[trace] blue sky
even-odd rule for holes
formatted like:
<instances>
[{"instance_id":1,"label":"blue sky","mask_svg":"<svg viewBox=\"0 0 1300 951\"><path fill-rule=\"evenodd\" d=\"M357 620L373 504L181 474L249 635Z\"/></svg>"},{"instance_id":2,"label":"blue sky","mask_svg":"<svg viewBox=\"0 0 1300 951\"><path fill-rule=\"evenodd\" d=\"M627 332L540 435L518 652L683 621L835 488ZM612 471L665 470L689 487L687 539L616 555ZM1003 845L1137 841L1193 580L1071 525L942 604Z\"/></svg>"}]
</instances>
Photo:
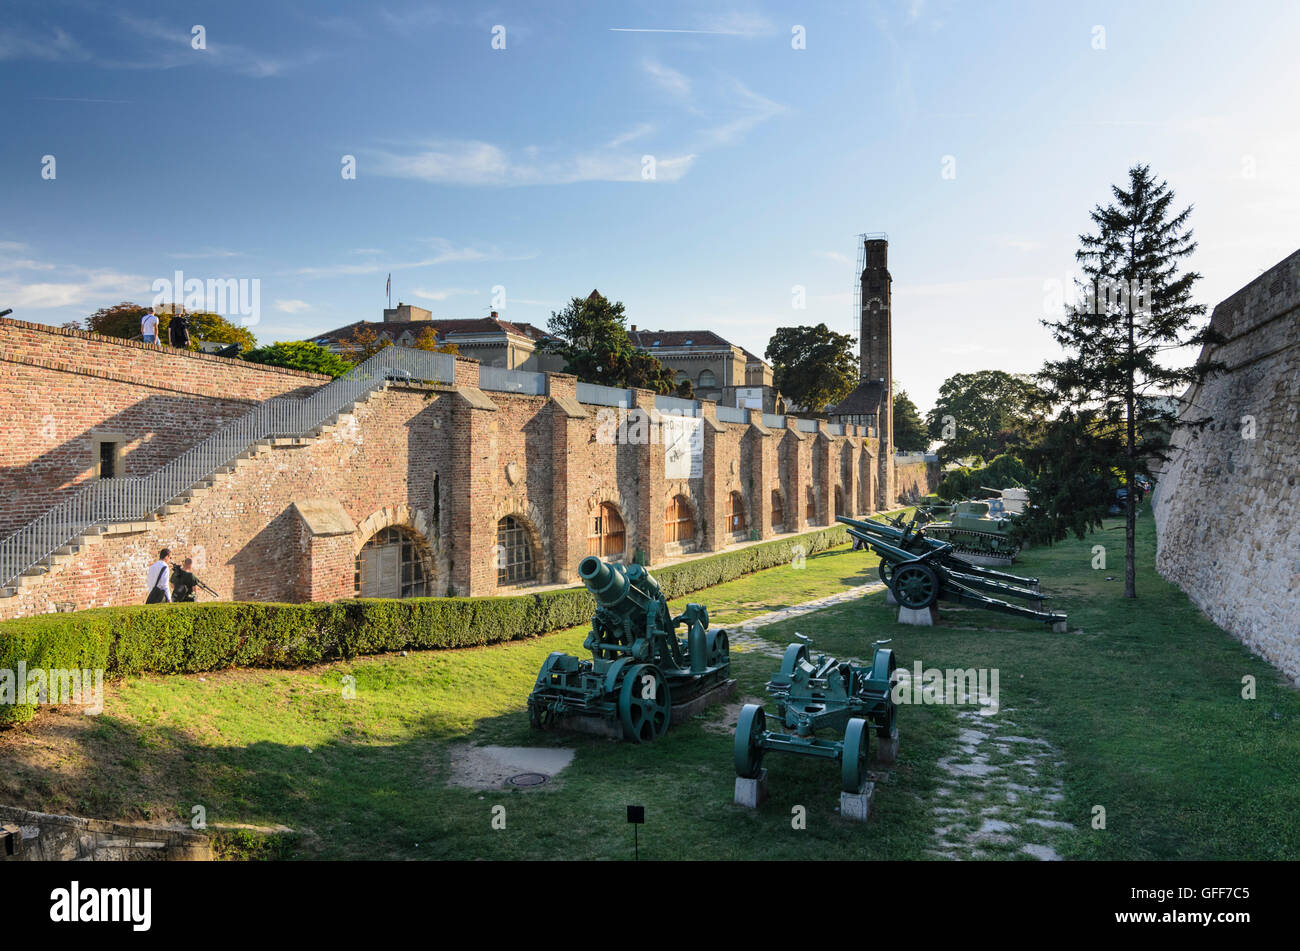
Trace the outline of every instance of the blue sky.
<instances>
[{"instance_id":1,"label":"blue sky","mask_svg":"<svg viewBox=\"0 0 1300 951\"><path fill-rule=\"evenodd\" d=\"M502 317L541 324L568 299L596 288L626 304L630 322L645 328L709 328L760 355L776 326L822 322L851 333L856 233L887 231L894 284L895 375L925 410L948 374L988 368L1031 372L1053 353L1042 319L1053 282L1066 283L1088 211L1135 162L1149 162L1195 210L1199 299L1210 306L1300 246L1299 5L1290 2L1196 3L952 3L932 1L803 4L607 3L92 3L7 0L0 28L0 170L0 305L23 319L59 324L125 299L148 303L158 277L260 279L259 340L299 339L359 319L379 319L390 271L394 297L449 317L486 315L496 286L506 289ZM356 180L341 177L343 155L356 157ZM193 26L202 25L207 49L192 49ZM55 178L41 177L45 155L55 156ZM654 157L655 179L643 179L643 156ZM806 288L806 308L794 308L794 286ZM803 27L806 49L791 48L795 27ZM495 26L504 27L505 49L492 48Z\"/></svg>"}]
</instances>

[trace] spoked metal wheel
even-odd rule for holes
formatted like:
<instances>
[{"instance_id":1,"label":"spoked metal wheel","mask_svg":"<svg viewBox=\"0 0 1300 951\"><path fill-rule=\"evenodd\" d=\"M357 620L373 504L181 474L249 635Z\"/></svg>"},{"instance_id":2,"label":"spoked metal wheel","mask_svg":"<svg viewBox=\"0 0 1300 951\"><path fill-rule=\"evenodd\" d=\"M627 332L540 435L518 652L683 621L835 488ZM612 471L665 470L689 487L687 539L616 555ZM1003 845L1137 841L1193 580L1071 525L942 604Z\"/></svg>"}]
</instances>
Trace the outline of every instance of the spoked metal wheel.
<instances>
[{"instance_id":1,"label":"spoked metal wheel","mask_svg":"<svg viewBox=\"0 0 1300 951\"><path fill-rule=\"evenodd\" d=\"M707 654L709 667L717 667L729 662L729 638L725 629L707 632Z\"/></svg>"},{"instance_id":2,"label":"spoked metal wheel","mask_svg":"<svg viewBox=\"0 0 1300 951\"><path fill-rule=\"evenodd\" d=\"M913 562L900 565L894 569L891 587L895 598L901 606L911 609L918 610L933 606L938 600L939 582L936 572L927 565Z\"/></svg>"},{"instance_id":3,"label":"spoked metal wheel","mask_svg":"<svg viewBox=\"0 0 1300 951\"><path fill-rule=\"evenodd\" d=\"M878 574L882 582L889 586L891 585L892 565L882 559L878 565Z\"/></svg>"},{"instance_id":4,"label":"spoked metal wheel","mask_svg":"<svg viewBox=\"0 0 1300 951\"><path fill-rule=\"evenodd\" d=\"M637 742L651 742L663 736L668 729L671 706L668 684L657 667L649 664L637 664L629 667L625 673L619 695L618 710L625 738Z\"/></svg>"},{"instance_id":5,"label":"spoked metal wheel","mask_svg":"<svg viewBox=\"0 0 1300 951\"><path fill-rule=\"evenodd\" d=\"M867 721L860 718L851 718L848 723L845 732L842 749L842 791L855 794L860 791L866 779L869 750L869 731Z\"/></svg>"},{"instance_id":6,"label":"spoked metal wheel","mask_svg":"<svg viewBox=\"0 0 1300 951\"><path fill-rule=\"evenodd\" d=\"M542 730L549 729L554 723L556 718L554 712L548 704L530 704L528 709L530 725L535 729Z\"/></svg>"},{"instance_id":7,"label":"spoked metal wheel","mask_svg":"<svg viewBox=\"0 0 1300 951\"><path fill-rule=\"evenodd\" d=\"M759 775L763 753L762 740L766 730L766 714L759 704L746 704L742 709L737 725L733 747L735 768L738 776L745 778L755 778Z\"/></svg>"}]
</instances>

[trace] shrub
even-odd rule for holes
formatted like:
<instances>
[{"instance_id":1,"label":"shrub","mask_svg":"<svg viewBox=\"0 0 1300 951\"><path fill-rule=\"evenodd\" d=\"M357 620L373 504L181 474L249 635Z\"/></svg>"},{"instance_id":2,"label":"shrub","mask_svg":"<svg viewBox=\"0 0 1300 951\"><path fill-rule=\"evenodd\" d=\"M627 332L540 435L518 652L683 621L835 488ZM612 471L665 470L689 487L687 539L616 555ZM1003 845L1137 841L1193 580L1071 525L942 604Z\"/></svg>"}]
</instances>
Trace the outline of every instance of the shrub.
<instances>
[{"instance_id":1,"label":"shrub","mask_svg":"<svg viewBox=\"0 0 1300 951\"><path fill-rule=\"evenodd\" d=\"M46 615L0 623L0 671L16 671L21 659L28 669L101 669L109 678L152 673L192 673L234 667L299 667L336 659L403 649L443 649L475 646L536 636L586 623L595 605L584 587L522 595L461 598L356 599L320 603L220 602L124 606ZM807 556L847 541L845 530L840 526L650 570L669 599L790 561L801 544ZM0 705L0 725L31 719L32 704Z\"/></svg>"}]
</instances>

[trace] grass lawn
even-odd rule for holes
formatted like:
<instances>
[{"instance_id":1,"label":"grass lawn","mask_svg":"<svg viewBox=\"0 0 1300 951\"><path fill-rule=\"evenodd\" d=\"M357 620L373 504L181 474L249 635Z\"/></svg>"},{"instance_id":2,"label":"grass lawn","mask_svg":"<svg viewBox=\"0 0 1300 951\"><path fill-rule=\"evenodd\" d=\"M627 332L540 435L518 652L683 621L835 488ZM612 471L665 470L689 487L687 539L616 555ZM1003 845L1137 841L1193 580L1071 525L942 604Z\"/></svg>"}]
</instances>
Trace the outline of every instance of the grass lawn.
<instances>
[{"instance_id":1,"label":"grass lawn","mask_svg":"<svg viewBox=\"0 0 1300 951\"><path fill-rule=\"evenodd\" d=\"M829 763L770 756L771 799L756 813L733 806L730 721L720 707L672 729L662 741L644 747L583 735L531 732L523 705L542 661L554 649L580 654L585 628L485 648L369 657L298 671L248 670L196 676L149 676L110 686L101 717L45 711L31 724L0 733L0 802L99 817L187 823L194 805L204 806L209 824L289 827L292 835L239 842L248 853L310 858L631 858L631 833L623 818L626 803L646 805L640 852L644 858L925 858L933 847L937 794L962 727L956 708L936 705L902 707L900 760L882 780L867 826L838 818L838 770ZM879 594L764 628L732 657L740 698L757 698L779 662L761 652L783 646L796 630L814 636L814 651L867 659L873 639L891 636L902 666L998 668L1002 707L1014 710L1017 731L1049 742L1060 763L1058 816L1073 827L1052 840L1063 856L1075 858L1300 858L1300 696L1279 674L1217 628L1152 570L1154 531L1148 515L1139 526L1138 601L1122 600L1122 534L1116 531L1025 553L1014 571L1041 576L1053 607L1069 611L1071 634L1053 634L1045 626L968 609L945 609L939 627L900 628ZM876 579L874 557L843 547L808 558L805 569L775 568L689 596L709 606L715 628ZM576 749L572 765L541 789L479 791L447 785L453 747L465 743ZM1091 570L1091 546L1107 544L1110 571ZM1254 676L1258 699L1242 700L1242 677ZM1094 806L1105 807L1106 829L1091 829ZM356 699L343 699L343 676L356 677ZM806 829L791 826L794 806L807 808ZM495 805L505 805L505 829L492 828Z\"/></svg>"}]
</instances>

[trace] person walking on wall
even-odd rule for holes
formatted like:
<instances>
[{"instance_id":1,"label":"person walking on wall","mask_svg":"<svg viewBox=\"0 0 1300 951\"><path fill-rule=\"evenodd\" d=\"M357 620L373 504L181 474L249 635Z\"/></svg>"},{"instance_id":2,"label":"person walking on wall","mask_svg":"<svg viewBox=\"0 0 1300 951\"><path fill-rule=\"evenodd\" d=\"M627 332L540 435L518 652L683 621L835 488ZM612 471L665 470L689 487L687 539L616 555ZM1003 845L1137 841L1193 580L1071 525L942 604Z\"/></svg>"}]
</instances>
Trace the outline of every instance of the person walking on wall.
<instances>
[{"instance_id":1,"label":"person walking on wall","mask_svg":"<svg viewBox=\"0 0 1300 951\"><path fill-rule=\"evenodd\" d=\"M183 313L175 313L169 320L168 333L171 346L178 349L188 349L190 344L190 329L188 321Z\"/></svg>"},{"instance_id":2,"label":"person walking on wall","mask_svg":"<svg viewBox=\"0 0 1300 951\"><path fill-rule=\"evenodd\" d=\"M147 568L146 577L146 583L148 587L148 594L145 604L152 604L172 601L172 593L169 585L170 575L170 549L163 548L160 552L158 560Z\"/></svg>"},{"instance_id":3,"label":"person walking on wall","mask_svg":"<svg viewBox=\"0 0 1300 951\"><path fill-rule=\"evenodd\" d=\"M158 327L159 321L157 315L153 313L152 309L146 309L141 318L141 333L143 342L148 345L161 346L158 333Z\"/></svg>"}]
</instances>

